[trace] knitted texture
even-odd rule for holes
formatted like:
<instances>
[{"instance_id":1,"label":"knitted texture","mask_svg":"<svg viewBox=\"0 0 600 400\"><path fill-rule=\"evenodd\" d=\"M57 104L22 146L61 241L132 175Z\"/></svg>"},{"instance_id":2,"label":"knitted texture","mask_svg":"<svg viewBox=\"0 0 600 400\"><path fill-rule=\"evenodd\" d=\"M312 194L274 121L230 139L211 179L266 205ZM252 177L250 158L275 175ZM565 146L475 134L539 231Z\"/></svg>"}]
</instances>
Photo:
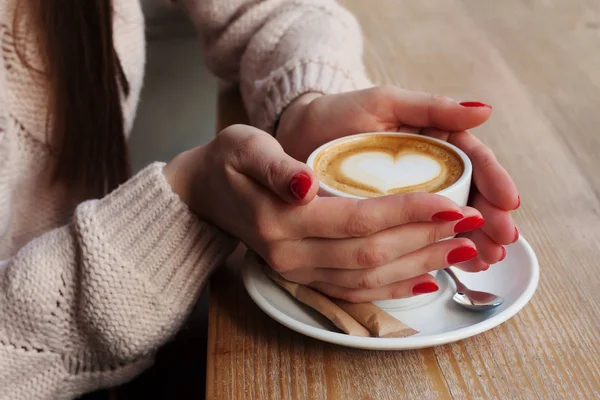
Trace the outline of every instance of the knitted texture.
<instances>
[{"instance_id":1,"label":"knitted texture","mask_svg":"<svg viewBox=\"0 0 600 400\"><path fill-rule=\"evenodd\" d=\"M39 52L32 38L34 33L25 8L14 27L15 8L25 3L14 0L0 0L0 261L0 302L0 399L69 399L89 391L125 382L149 366L156 350L175 334L192 307L210 272L233 250L237 241L218 229L198 219L172 191L162 173L163 163L150 165L103 199L77 204L65 187L50 183L49 173L56 161L49 149L53 133L48 131L47 83L21 63L14 46L19 42L30 65L41 68ZM219 77L239 82L252 124L269 131L283 109L299 95L311 91L333 93L370 86L362 65L360 29L352 16L331 0L177 0L201 31L208 65ZM144 26L140 3L134 0L114 0L114 44L131 88L128 96L124 96L122 105L127 133L132 126L143 80L145 56Z\"/></svg>"}]
</instances>

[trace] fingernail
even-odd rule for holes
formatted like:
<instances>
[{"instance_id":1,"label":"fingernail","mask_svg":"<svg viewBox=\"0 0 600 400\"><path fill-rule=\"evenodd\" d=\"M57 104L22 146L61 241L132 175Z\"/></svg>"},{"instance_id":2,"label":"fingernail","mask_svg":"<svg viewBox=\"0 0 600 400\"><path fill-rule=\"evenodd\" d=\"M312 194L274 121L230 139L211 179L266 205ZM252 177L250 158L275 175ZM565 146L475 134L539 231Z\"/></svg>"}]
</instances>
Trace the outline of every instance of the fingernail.
<instances>
[{"instance_id":1,"label":"fingernail","mask_svg":"<svg viewBox=\"0 0 600 400\"><path fill-rule=\"evenodd\" d=\"M501 247L502 251L502 254L499 260L500 261L504 260L506 256L506 250L504 246Z\"/></svg>"},{"instance_id":2,"label":"fingernail","mask_svg":"<svg viewBox=\"0 0 600 400\"><path fill-rule=\"evenodd\" d=\"M515 243L519 238L519 232L516 226L515 228L515 235L512 243Z\"/></svg>"},{"instance_id":3,"label":"fingernail","mask_svg":"<svg viewBox=\"0 0 600 400\"><path fill-rule=\"evenodd\" d=\"M489 105L481 102L473 101L469 101L468 102L464 102L458 103L462 106L465 107L486 107L491 109L492 107Z\"/></svg>"},{"instance_id":4,"label":"fingernail","mask_svg":"<svg viewBox=\"0 0 600 400\"><path fill-rule=\"evenodd\" d=\"M462 213L454 211L443 211L437 213L432 216L432 220L435 221L456 221L461 219L465 217Z\"/></svg>"},{"instance_id":5,"label":"fingernail","mask_svg":"<svg viewBox=\"0 0 600 400\"><path fill-rule=\"evenodd\" d=\"M484 218L477 216L472 216L474 217L469 217L457 223L454 227L454 233L461 233L473 230L482 227L485 223Z\"/></svg>"},{"instance_id":6,"label":"fingernail","mask_svg":"<svg viewBox=\"0 0 600 400\"><path fill-rule=\"evenodd\" d=\"M486 271L491 267L489 266L491 265L487 264L481 268L481 271Z\"/></svg>"},{"instance_id":7,"label":"fingernail","mask_svg":"<svg viewBox=\"0 0 600 400\"><path fill-rule=\"evenodd\" d=\"M292 193L296 198L300 200L304 199L311 187L312 183L310 176L304 172L300 172L295 175L291 178L289 186Z\"/></svg>"},{"instance_id":8,"label":"fingernail","mask_svg":"<svg viewBox=\"0 0 600 400\"><path fill-rule=\"evenodd\" d=\"M438 285L434 282L425 282L418 284L413 287L413 294L416 295L431 293L438 291L439 289Z\"/></svg>"},{"instance_id":9,"label":"fingernail","mask_svg":"<svg viewBox=\"0 0 600 400\"><path fill-rule=\"evenodd\" d=\"M521 202L520 195L518 195L517 205L515 209L515 210L519 208L521 204Z\"/></svg>"},{"instance_id":10,"label":"fingernail","mask_svg":"<svg viewBox=\"0 0 600 400\"><path fill-rule=\"evenodd\" d=\"M462 247L456 248L450 251L447 256L447 260L450 264L461 263L472 259L476 257L478 253L476 249L471 247L466 247Z\"/></svg>"}]
</instances>

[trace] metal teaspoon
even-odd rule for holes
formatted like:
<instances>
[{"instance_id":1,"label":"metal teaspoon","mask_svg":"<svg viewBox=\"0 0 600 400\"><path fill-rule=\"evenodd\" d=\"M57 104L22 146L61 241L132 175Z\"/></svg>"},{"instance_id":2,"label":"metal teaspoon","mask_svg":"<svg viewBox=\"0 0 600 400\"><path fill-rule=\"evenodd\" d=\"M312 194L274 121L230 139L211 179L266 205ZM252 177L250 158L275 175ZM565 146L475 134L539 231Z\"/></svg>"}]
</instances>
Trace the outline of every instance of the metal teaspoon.
<instances>
[{"instance_id":1,"label":"metal teaspoon","mask_svg":"<svg viewBox=\"0 0 600 400\"><path fill-rule=\"evenodd\" d=\"M456 285L456 292L452 298L455 303L467 309L475 311L485 311L490 310L499 306L504 302L504 299L499 296L490 293L472 290L468 288L461 282L450 268L445 268L444 270L452 279Z\"/></svg>"}]
</instances>

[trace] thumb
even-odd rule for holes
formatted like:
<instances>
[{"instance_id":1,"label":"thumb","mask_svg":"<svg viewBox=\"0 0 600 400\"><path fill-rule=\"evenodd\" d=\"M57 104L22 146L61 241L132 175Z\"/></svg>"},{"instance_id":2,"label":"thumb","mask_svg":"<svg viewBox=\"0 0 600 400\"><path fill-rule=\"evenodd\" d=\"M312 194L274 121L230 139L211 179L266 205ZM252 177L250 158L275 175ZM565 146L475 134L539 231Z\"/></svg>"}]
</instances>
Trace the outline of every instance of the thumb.
<instances>
[{"instance_id":1,"label":"thumb","mask_svg":"<svg viewBox=\"0 0 600 400\"><path fill-rule=\"evenodd\" d=\"M316 196L318 189L318 179L313 171L305 164L286 154L278 141L266 133L254 128L247 127L246 132L251 133L238 143L242 147L239 152L240 156L235 159L235 168L241 173L263 185L284 201L290 204L301 205L307 204Z\"/></svg>"},{"instance_id":2,"label":"thumb","mask_svg":"<svg viewBox=\"0 0 600 400\"><path fill-rule=\"evenodd\" d=\"M364 90L361 97L367 100L375 98L379 100L371 106L373 114L383 119L415 127L432 127L447 131L463 131L479 126L490 118L492 111L492 107L484 103L473 101L460 102L446 96L405 90L397 87L389 86L382 86ZM386 104L390 107L381 107Z\"/></svg>"}]
</instances>

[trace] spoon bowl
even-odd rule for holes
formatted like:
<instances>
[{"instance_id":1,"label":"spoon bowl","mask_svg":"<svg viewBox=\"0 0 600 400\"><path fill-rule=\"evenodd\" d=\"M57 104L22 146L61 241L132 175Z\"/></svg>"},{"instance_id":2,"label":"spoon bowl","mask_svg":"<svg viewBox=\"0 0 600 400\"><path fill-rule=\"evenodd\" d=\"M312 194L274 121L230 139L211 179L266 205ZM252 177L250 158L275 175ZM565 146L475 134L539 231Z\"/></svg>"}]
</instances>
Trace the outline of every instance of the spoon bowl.
<instances>
[{"instance_id":1,"label":"spoon bowl","mask_svg":"<svg viewBox=\"0 0 600 400\"><path fill-rule=\"evenodd\" d=\"M445 268L444 270L452 279L456 285L456 293L452 296L453 301L462 307L474 311L487 311L495 308L501 305L505 300L501 297L490 293L472 290L467 287L461 282L450 268Z\"/></svg>"}]
</instances>

